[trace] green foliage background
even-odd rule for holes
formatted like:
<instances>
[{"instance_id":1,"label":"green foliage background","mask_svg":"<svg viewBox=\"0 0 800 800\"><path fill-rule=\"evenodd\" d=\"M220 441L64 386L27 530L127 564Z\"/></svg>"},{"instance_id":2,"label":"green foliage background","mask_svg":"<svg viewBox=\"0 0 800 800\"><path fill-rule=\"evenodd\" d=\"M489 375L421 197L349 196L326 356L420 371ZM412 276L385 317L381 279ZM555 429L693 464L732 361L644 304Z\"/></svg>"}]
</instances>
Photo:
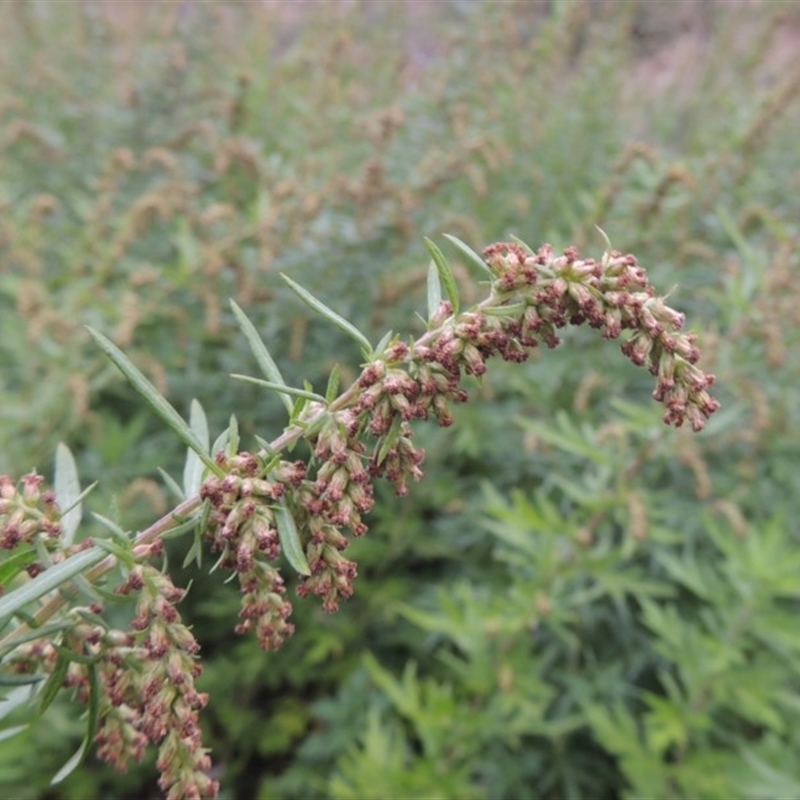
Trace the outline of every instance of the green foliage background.
<instances>
[{"instance_id":1,"label":"green foliage background","mask_svg":"<svg viewBox=\"0 0 800 800\"><path fill-rule=\"evenodd\" d=\"M183 609L203 647L206 732L227 798L763 798L800 796L800 360L798 70L800 16L791 4L616 1L249 3L52 3L33 0L7 4L0 26L0 472L47 471L59 439L76 451L84 483L101 478L94 508L141 526L169 507L157 466L179 473L183 454L84 334L85 323L110 334L183 412L197 396L218 433L236 412L244 435L275 436L285 423L280 401L226 376L254 369L226 302L232 296L258 324L289 381L311 380L319 390L335 361L352 378L359 364L354 345L300 307L277 276L284 271L377 339L388 328L413 332L428 266L422 238L450 231L477 248L511 234L600 254L599 224L618 249L633 251L700 334L705 367L717 373L723 409L700 437L663 428L648 379L588 332L569 333L563 347L523 366L495 365L450 429L419 428L428 454L425 480L403 501L382 493L368 535L353 548L360 574L356 596L334 617L306 602L295 602L296 635L275 655L232 633L237 607L234 589L198 572L174 570L176 581L194 584ZM47 784L80 741L78 712L64 702L0 749L0 795L22 798L157 797L152 763L120 777L91 761L56 788ZM465 299L481 291L453 258Z\"/></svg>"}]
</instances>

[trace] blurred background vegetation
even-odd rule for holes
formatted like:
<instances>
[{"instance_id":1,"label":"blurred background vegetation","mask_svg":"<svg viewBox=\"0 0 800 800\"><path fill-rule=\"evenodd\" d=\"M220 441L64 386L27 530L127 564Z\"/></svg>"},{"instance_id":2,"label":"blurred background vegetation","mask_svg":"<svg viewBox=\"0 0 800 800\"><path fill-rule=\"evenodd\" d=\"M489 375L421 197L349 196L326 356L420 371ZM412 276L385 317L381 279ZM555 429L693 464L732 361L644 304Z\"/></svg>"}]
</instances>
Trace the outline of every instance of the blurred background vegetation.
<instances>
[{"instance_id":1,"label":"blurred background vegetation","mask_svg":"<svg viewBox=\"0 0 800 800\"><path fill-rule=\"evenodd\" d=\"M663 427L649 380L590 332L569 332L563 347L523 366L495 364L451 429L421 428L417 435L428 451L426 479L402 502L383 490L367 537L352 548L360 571L356 596L332 617L310 602L295 602L296 634L278 654L262 654L252 639L235 637L236 589L200 572L173 570L179 584L194 583L183 610L203 647L206 736L227 798L800 798L800 333L800 147L800 8L790 3L623 0L368 2L61 3L21 0L4 6L0 31L0 472L48 471L59 439L76 452L84 484L100 478L93 507L131 527L148 523L171 503L156 467L179 474L184 453L88 339L85 323L110 334L182 412L198 397L218 433L235 412L245 436L274 437L285 424L280 401L226 376L254 368L226 301L232 296L257 323L288 380L310 379L319 390L335 361L351 378L359 367L356 347L293 300L277 274L285 271L376 339L387 329L415 332L414 311L424 307L425 237L451 232L477 248L508 235L601 253L601 226L617 249L634 252L699 334L705 368L717 373L723 409L699 438ZM92 760L56 788L48 782L80 742L78 711L65 702L0 749L0 796L19 798L157 798L152 762L120 777ZM463 296L476 298L481 290L454 257Z\"/></svg>"}]
</instances>

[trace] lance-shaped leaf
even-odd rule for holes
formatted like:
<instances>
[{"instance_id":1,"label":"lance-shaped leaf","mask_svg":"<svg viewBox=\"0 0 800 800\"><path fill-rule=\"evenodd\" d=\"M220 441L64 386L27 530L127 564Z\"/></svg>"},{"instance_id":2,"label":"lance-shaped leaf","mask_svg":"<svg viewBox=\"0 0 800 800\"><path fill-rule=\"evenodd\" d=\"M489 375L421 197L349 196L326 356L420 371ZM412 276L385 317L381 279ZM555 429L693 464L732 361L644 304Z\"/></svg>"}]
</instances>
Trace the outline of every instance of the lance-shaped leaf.
<instances>
[{"instance_id":1,"label":"lance-shaped leaf","mask_svg":"<svg viewBox=\"0 0 800 800\"><path fill-rule=\"evenodd\" d=\"M22 610L25 606L57 588L72 578L98 563L105 557L105 553L97 548L93 548L76 554L41 573L35 578L4 596L0 600L0 620Z\"/></svg>"},{"instance_id":2,"label":"lance-shaped leaf","mask_svg":"<svg viewBox=\"0 0 800 800\"><path fill-rule=\"evenodd\" d=\"M176 434L185 445L193 450L210 470L221 477L223 473L206 451L186 422L174 408L157 390L153 385L118 347L102 334L87 326L89 332L108 357L120 370L155 412Z\"/></svg>"},{"instance_id":3,"label":"lance-shaped leaf","mask_svg":"<svg viewBox=\"0 0 800 800\"><path fill-rule=\"evenodd\" d=\"M325 396L325 402L329 405L336 399L340 383L340 372L338 363L334 365L334 366L330 374Z\"/></svg>"},{"instance_id":4,"label":"lance-shaped leaf","mask_svg":"<svg viewBox=\"0 0 800 800\"><path fill-rule=\"evenodd\" d=\"M69 776L83 761L86 755L89 745L89 739L85 738L78 749L68 761L64 764L51 781L51 785L55 785L61 782Z\"/></svg>"},{"instance_id":5,"label":"lance-shaped leaf","mask_svg":"<svg viewBox=\"0 0 800 800\"><path fill-rule=\"evenodd\" d=\"M294 518L286 505L285 501L281 500L275 508L275 519L282 550L290 565L300 574L306 576L311 575L311 570L302 547Z\"/></svg>"},{"instance_id":6,"label":"lance-shaped leaf","mask_svg":"<svg viewBox=\"0 0 800 800\"><path fill-rule=\"evenodd\" d=\"M604 230L597 225L594 225L595 228L600 234L603 239L606 249L606 253L611 253L613 249L610 239Z\"/></svg>"},{"instance_id":7,"label":"lance-shaped leaf","mask_svg":"<svg viewBox=\"0 0 800 800\"><path fill-rule=\"evenodd\" d=\"M490 306L483 309L483 313L487 316L506 318L514 317L523 313L527 306L525 303L509 303L508 305Z\"/></svg>"},{"instance_id":8,"label":"lance-shaped leaf","mask_svg":"<svg viewBox=\"0 0 800 800\"><path fill-rule=\"evenodd\" d=\"M185 496L192 496L199 491L205 467L203 462L192 449L188 449L183 476L183 489ZM190 408L190 428L208 453L209 433L206 415L201 405L197 400L193 398Z\"/></svg>"},{"instance_id":9,"label":"lance-shaped leaf","mask_svg":"<svg viewBox=\"0 0 800 800\"><path fill-rule=\"evenodd\" d=\"M309 400L325 403L325 398L318 394L305 390L298 389L245 375L237 374L230 374L233 378L256 384L271 389L284 395L288 395ZM294 407L290 402L290 415L294 413Z\"/></svg>"},{"instance_id":10,"label":"lance-shaped leaf","mask_svg":"<svg viewBox=\"0 0 800 800\"><path fill-rule=\"evenodd\" d=\"M430 320L439 308L442 300L441 283L436 265L432 260L429 265L427 277L427 297L428 319Z\"/></svg>"},{"instance_id":11,"label":"lance-shaped leaf","mask_svg":"<svg viewBox=\"0 0 800 800\"><path fill-rule=\"evenodd\" d=\"M491 270L483 258L466 244L455 236L448 234L443 234L446 239L457 248L468 262L477 267L482 271L491 275Z\"/></svg>"},{"instance_id":12,"label":"lance-shaped leaf","mask_svg":"<svg viewBox=\"0 0 800 800\"><path fill-rule=\"evenodd\" d=\"M373 355L376 359L382 356L388 347L393 341L394 333L390 329L381 339L375 349Z\"/></svg>"},{"instance_id":13,"label":"lance-shaped leaf","mask_svg":"<svg viewBox=\"0 0 800 800\"><path fill-rule=\"evenodd\" d=\"M74 458L69 448L63 443L59 443L56 450L54 481L57 501L62 511L61 523L62 527L62 540L65 546L71 545L81 520L82 512L82 507L79 500L81 493L77 469Z\"/></svg>"},{"instance_id":14,"label":"lance-shaped leaf","mask_svg":"<svg viewBox=\"0 0 800 800\"><path fill-rule=\"evenodd\" d=\"M399 414L394 417L389 430L384 436L379 446L377 454L377 463L379 467L384 462L390 451L396 444L400 438L402 427L402 419Z\"/></svg>"},{"instance_id":15,"label":"lance-shaped leaf","mask_svg":"<svg viewBox=\"0 0 800 800\"><path fill-rule=\"evenodd\" d=\"M529 254L533 255L535 251L532 247L525 242L514 234L510 234L510 239L525 250Z\"/></svg>"},{"instance_id":16,"label":"lance-shaped leaf","mask_svg":"<svg viewBox=\"0 0 800 800\"><path fill-rule=\"evenodd\" d=\"M368 355L374 351L367 337L348 321L339 315L316 298L306 290L282 272L281 276L287 284L303 302L326 318L361 344Z\"/></svg>"},{"instance_id":17,"label":"lance-shaped leaf","mask_svg":"<svg viewBox=\"0 0 800 800\"><path fill-rule=\"evenodd\" d=\"M47 709L58 694L64 687L64 681L71 661L63 654L59 654L56 664L49 676L41 688L39 694L39 713L43 713Z\"/></svg>"},{"instance_id":18,"label":"lance-shaped leaf","mask_svg":"<svg viewBox=\"0 0 800 800\"><path fill-rule=\"evenodd\" d=\"M453 308L453 313L457 314L459 310L460 306L457 287L452 270L442 252L434 242L425 237L425 243L428 250L432 257L442 284Z\"/></svg>"},{"instance_id":19,"label":"lance-shaped leaf","mask_svg":"<svg viewBox=\"0 0 800 800\"><path fill-rule=\"evenodd\" d=\"M0 585L6 586L31 563L36 560L37 556L36 550L31 544L20 546L0 564Z\"/></svg>"},{"instance_id":20,"label":"lance-shaped leaf","mask_svg":"<svg viewBox=\"0 0 800 800\"><path fill-rule=\"evenodd\" d=\"M240 328L245 336L258 365L266 377L271 383L286 386L285 381L280 371L255 327L243 311L234 301L230 300L231 306ZM289 413L291 413L292 404L287 396L281 394L281 399Z\"/></svg>"}]
</instances>

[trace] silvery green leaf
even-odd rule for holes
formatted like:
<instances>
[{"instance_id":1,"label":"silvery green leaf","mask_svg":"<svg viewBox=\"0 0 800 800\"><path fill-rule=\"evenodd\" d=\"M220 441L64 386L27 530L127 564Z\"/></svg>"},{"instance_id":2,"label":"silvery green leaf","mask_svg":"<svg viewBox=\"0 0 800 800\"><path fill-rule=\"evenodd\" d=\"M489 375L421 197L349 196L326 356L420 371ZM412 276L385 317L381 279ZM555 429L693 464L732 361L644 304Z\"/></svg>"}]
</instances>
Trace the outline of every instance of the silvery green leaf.
<instances>
[{"instance_id":1,"label":"silvery green leaf","mask_svg":"<svg viewBox=\"0 0 800 800\"><path fill-rule=\"evenodd\" d=\"M188 449L183 476L183 490L186 497L192 496L199 491L205 469L205 465L192 449ZM204 449L208 452L209 436L207 419L201 404L194 398L190 406L190 417L189 424L191 429Z\"/></svg>"},{"instance_id":2,"label":"silvery green leaf","mask_svg":"<svg viewBox=\"0 0 800 800\"><path fill-rule=\"evenodd\" d=\"M81 493L77 469L73 455L67 445L63 443L59 443L56 449L54 483L57 501L62 511L61 523L62 527L62 540L65 546L72 544L82 517L82 506L79 500Z\"/></svg>"},{"instance_id":3,"label":"silvery green leaf","mask_svg":"<svg viewBox=\"0 0 800 800\"><path fill-rule=\"evenodd\" d=\"M377 465L380 466L384 462L390 451L396 444L400 437L402 424L402 418L398 413L393 420L389 430L384 436L379 448L377 456Z\"/></svg>"},{"instance_id":4,"label":"silvery green leaf","mask_svg":"<svg viewBox=\"0 0 800 800\"><path fill-rule=\"evenodd\" d=\"M338 363L334 365L334 366L331 372L326 390L325 400L327 405L329 405L336 399L340 383L340 372Z\"/></svg>"},{"instance_id":5,"label":"silvery green leaf","mask_svg":"<svg viewBox=\"0 0 800 800\"><path fill-rule=\"evenodd\" d=\"M302 547L294 518L286 505L285 500L281 499L275 508L275 519L282 550L290 565L300 574L306 576L311 575L311 570Z\"/></svg>"},{"instance_id":6,"label":"silvery green leaf","mask_svg":"<svg viewBox=\"0 0 800 800\"><path fill-rule=\"evenodd\" d=\"M497 306L484 307L483 312L486 316L503 317L513 317L522 314L525 310L527 304L521 303L512 303L512 304Z\"/></svg>"},{"instance_id":7,"label":"silvery green leaf","mask_svg":"<svg viewBox=\"0 0 800 800\"><path fill-rule=\"evenodd\" d=\"M8 728L0 732L0 742L4 741L25 730L29 727L27 724L25 725L20 725Z\"/></svg>"},{"instance_id":8,"label":"silvery green leaf","mask_svg":"<svg viewBox=\"0 0 800 800\"><path fill-rule=\"evenodd\" d=\"M439 277L452 306L454 314L457 314L460 308L457 285L452 270L442 252L434 242L425 237L425 244L434 261Z\"/></svg>"},{"instance_id":9,"label":"silvery green leaf","mask_svg":"<svg viewBox=\"0 0 800 800\"><path fill-rule=\"evenodd\" d=\"M482 257L462 241L453 235L447 234L443 234L445 238L449 241L458 249L468 262L476 266L482 271L491 274L491 270Z\"/></svg>"},{"instance_id":10,"label":"silvery green leaf","mask_svg":"<svg viewBox=\"0 0 800 800\"><path fill-rule=\"evenodd\" d=\"M158 469L167 487L177 499L181 503L185 498L183 491L177 481L162 468L158 466Z\"/></svg>"},{"instance_id":11,"label":"silvery green leaf","mask_svg":"<svg viewBox=\"0 0 800 800\"><path fill-rule=\"evenodd\" d=\"M318 394L305 390L298 389L245 375L237 374L232 374L230 377L259 385L283 394L315 401L325 403L325 398ZM290 403L290 414L293 413L293 408Z\"/></svg>"},{"instance_id":12,"label":"silvery green leaf","mask_svg":"<svg viewBox=\"0 0 800 800\"><path fill-rule=\"evenodd\" d=\"M230 300L231 306L240 328L245 336L258 365L266 377L271 383L286 386L285 382L280 371L255 327L243 311L234 301ZM285 395L281 395L281 400L290 414L291 412L291 401Z\"/></svg>"},{"instance_id":13,"label":"silvery green leaf","mask_svg":"<svg viewBox=\"0 0 800 800\"><path fill-rule=\"evenodd\" d=\"M377 357L382 356L382 355L392 340L393 338L393 331L390 330L383 336L376 347L374 351L374 356Z\"/></svg>"},{"instance_id":14,"label":"silvery green leaf","mask_svg":"<svg viewBox=\"0 0 800 800\"><path fill-rule=\"evenodd\" d=\"M374 351L366 336L362 333L353 325L335 312L282 272L281 276L287 284L303 302L326 318L343 331L358 341L364 348L369 355Z\"/></svg>"},{"instance_id":15,"label":"silvery green leaf","mask_svg":"<svg viewBox=\"0 0 800 800\"><path fill-rule=\"evenodd\" d=\"M509 238L521 247L528 253L532 255L535 251L526 243L518 237L513 234L511 234Z\"/></svg>"},{"instance_id":16,"label":"silvery green leaf","mask_svg":"<svg viewBox=\"0 0 800 800\"><path fill-rule=\"evenodd\" d=\"M0 599L0 620L24 609L26 605L35 601L101 561L105 557L105 553L98 548L92 548L78 553L41 573L30 581L11 591Z\"/></svg>"},{"instance_id":17,"label":"silvery green leaf","mask_svg":"<svg viewBox=\"0 0 800 800\"><path fill-rule=\"evenodd\" d=\"M432 260L429 265L427 277L427 297L428 319L430 320L439 308L442 300L441 287L441 283L435 263Z\"/></svg>"},{"instance_id":18,"label":"silvery green leaf","mask_svg":"<svg viewBox=\"0 0 800 800\"><path fill-rule=\"evenodd\" d=\"M209 456L188 425L169 402L161 395L153 385L118 347L102 334L87 326L87 330L107 356L120 370L153 410L176 434L183 443L194 451L211 471L221 476L222 472Z\"/></svg>"},{"instance_id":19,"label":"silvery green leaf","mask_svg":"<svg viewBox=\"0 0 800 800\"><path fill-rule=\"evenodd\" d=\"M84 739L82 743L74 755L64 764L51 781L51 785L55 785L59 783L69 776L82 762L86 754L88 746L88 739Z\"/></svg>"},{"instance_id":20,"label":"silvery green leaf","mask_svg":"<svg viewBox=\"0 0 800 800\"><path fill-rule=\"evenodd\" d=\"M606 249L606 252L610 253L613 249L609 238L605 231L597 225L595 225L596 230L600 233L604 241Z\"/></svg>"}]
</instances>

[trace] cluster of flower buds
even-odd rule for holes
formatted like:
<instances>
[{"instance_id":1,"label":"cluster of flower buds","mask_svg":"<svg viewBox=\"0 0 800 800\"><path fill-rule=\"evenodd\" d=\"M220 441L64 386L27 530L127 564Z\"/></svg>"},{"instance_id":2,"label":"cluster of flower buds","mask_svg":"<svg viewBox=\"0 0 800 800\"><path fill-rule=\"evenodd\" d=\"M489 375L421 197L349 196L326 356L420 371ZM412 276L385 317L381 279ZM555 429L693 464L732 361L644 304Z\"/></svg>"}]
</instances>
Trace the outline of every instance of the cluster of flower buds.
<instances>
[{"instance_id":1,"label":"cluster of flower buds","mask_svg":"<svg viewBox=\"0 0 800 800\"><path fill-rule=\"evenodd\" d=\"M167 799L216 797L219 786L208 774L212 765L207 750L203 747L198 712L207 704L208 696L195 690L195 680L203 670L196 659L199 646L188 628L182 623L175 605L183 599L185 591L174 586L167 575L147 564L139 564L132 569L127 579L117 591L121 594L137 593L136 613L128 637L131 646L121 658L116 650L105 661L104 681L112 704L124 706L125 712L105 734L105 753L110 754L111 737L116 736L121 724L129 725L136 719L134 727L150 742L159 744L157 765L161 775L159 785L167 794ZM152 555L161 545L153 545L148 555ZM131 681L138 684L132 692Z\"/></svg>"},{"instance_id":2,"label":"cluster of flower buds","mask_svg":"<svg viewBox=\"0 0 800 800\"><path fill-rule=\"evenodd\" d=\"M666 406L664 421L679 428L687 419L694 431L701 431L706 421L720 406L708 391L715 377L704 373L696 365L700 355L694 335L680 333L685 318L657 297L636 257L613 251L600 260L582 259L574 247L557 256L548 244L533 253L514 243L497 243L486 248L484 255L495 276L495 299L501 298L504 303L522 303L525 307L521 315L503 319L503 328L523 346L533 346L537 337L550 346L559 343L555 331L565 325L586 323L602 331L604 338L617 338L624 330L633 331L631 338L622 345L622 352L636 364L646 366L657 379L657 385L652 397Z\"/></svg>"},{"instance_id":3,"label":"cluster of flower buds","mask_svg":"<svg viewBox=\"0 0 800 800\"><path fill-rule=\"evenodd\" d=\"M202 485L201 496L210 502L211 512L206 530L213 550L221 553L220 565L237 573L242 593L239 625L236 629L240 634L254 629L262 649L276 650L286 637L293 633L295 627L287 621L293 609L286 599L284 582L277 569L268 563L277 559L281 552L274 507L284 496L288 487L296 488L305 481L305 465L301 462L282 462L265 477L265 463L253 454L243 453L230 457L220 452L216 462L227 472L223 478L212 476Z\"/></svg>"},{"instance_id":4,"label":"cluster of flower buds","mask_svg":"<svg viewBox=\"0 0 800 800\"><path fill-rule=\"evenodd\" d=\"M208 774L211 764L207 751L202 745L199 714L209 698L194 687L202 668L195 658L200 647L181 619L175 605L182 600L186 592L174 586L168 576L152 566L137 563L116 591L120 595L136 594L136 613L129 631L112 630L102 621L100 605L70 611L75 622L64 634L60 651L47 639L35 640L16 649L11 662L15 674L55 674L66 650L75 653L64 675L63 686L74 689L78 700L87 705L97 702L99 724L95 739L98 755L121 772L143 757L148 744L158 744L159 784L170 800L216 798L219 786ZM162 550L161 544L152 544L137 556L147 558Z\"/></svg>"},{"instance_id":5,"label":"cluster of flower buds","mask_svg":"<svg viewBox=\"0 0 800 800\"><path fill-rule=\"evenodd\" d=\"M421 479L424 451L412 444L411 420L434 417L442 427L452 424L452 404L467 401L467 392L460 386L463 376L483 376L489 357L522 363L541 342L551 348L559 344L558 331L568 324L587 324L602 331L604 338L618 338L625 330L633 333L621 349L634 363L647 366L659 380L653 397L666 405L665 421L678 427L687 419L696 431L719 406L707 391L715 379L695 367L699 355L693 336L679 333L685 319L659 299L633 256L610 252L599 261L581 258L574 247L558 254L547 244L534 253L515 243L496 243L483 252L494 278L490 298L472 309L456 315L449 300L442 302L429 321L429 331L414 342L393 341L364 369L349 392L347 401L334 410L313 402L305 413L313 452L307 475L289 483L255 482L259 462L252 456L239 456L243 464L227 464L228 477L211 480L204 489L213 500L219 522L217 536L227 548L246 548L247 563L258 539L253 532L261 529L260 541L271 543L271 548L259 547L267 559L277 555L277 538L270 521L270 509L259 511L262 499L275 500L287 492L300 531L311 574L300 579L298 594L321 596L325 611L336 611L339 601L352 595L356 564L341 555L349 541L347 531L358 537L368 530L362 518L373 507L373 480L385 476L401 496L408 492L408 481ZM276 604L284 586L272 571L270 579L280 587L273 595ZM230 566L243 561L230 555Z\"/></svg>"},{"instance_id":6,"label":"cluster of flower buds","mask_svg":"<svg viewBox=\"0 0 800 800\"><path fill-rule=\"evenodd\" d=\"M0 550L11 550L23 544L31 544L38 540L53 547L57 544L61 531L61 515L53 490L42 490L43 477L35 472L31 472L23 477L18 486L8 475L0 475ZM28 573L33 573L36 569L36 564L31 564Z\"/></svg>"}]
</instances>

